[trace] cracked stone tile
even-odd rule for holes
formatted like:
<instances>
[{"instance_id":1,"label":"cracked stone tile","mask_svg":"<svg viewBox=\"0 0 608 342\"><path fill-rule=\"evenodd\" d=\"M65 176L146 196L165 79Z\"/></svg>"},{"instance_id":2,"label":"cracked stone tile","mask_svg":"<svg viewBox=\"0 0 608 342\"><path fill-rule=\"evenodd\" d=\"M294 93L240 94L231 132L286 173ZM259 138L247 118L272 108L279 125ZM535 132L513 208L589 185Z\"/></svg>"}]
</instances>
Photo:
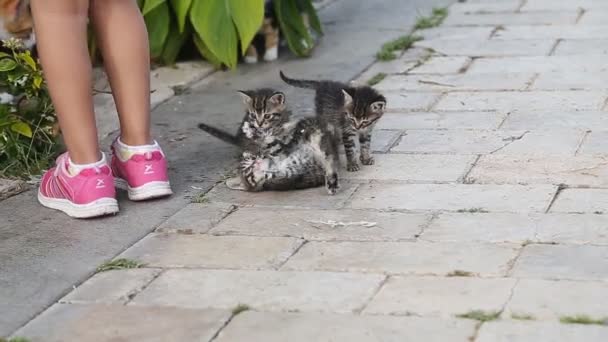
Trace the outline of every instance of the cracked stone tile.
<instances>
[{"instance_id":1,"label":"cracked stone tile","mask_svg":"<svg viewBox=\"0 0 608 342\"><path fill-rule=\"evenodd\" d=\"M389 76L374 87L381 91L403 90L416 91L454 91L477 90L524 90L534 74L529 73L517 73L501 74L493 73L485 74L478 73L474 74L438 75L395 75Z\"/></svg>"},{"instance_id":2,"label":"cracked stone tile","mask_svg":"<svg viewBox=\"0 0 608 342\"><path fill-rule=\"evenodd\" d=\"M417 93L402 91L388 91L383 93L387 100L387 111L422 111L429 110L441 95L440 93Z\"/></svg>"},{"instance_id":3,"label":"cracked stone tile","mask_svg":"<svg viewBox=\"0 0 608 342\"><path fill-rule=\"evenodd\" d=\"M522 11L557 11L555 10L566 11L578 10L581 8L588 10L594 10L589 12L595 12L595 10L599 10L608 9L608 4L601 1L589 0L576 0L564 2L557 2L550 0L527 0L523 7L522 6Z\"/></svg>"},{"instance_id":4,"label":"cracked stone tile","mask_svg":"<svg viewBox=\"0 0 608 342\"><path fill-rule=\"evenodd\" d=\"M399 113L386 113L378 123L376 129L394 128L405 129L474 129L485 130L496 129L503 121L506 115L505 113L489 111L473 112L475 111L451 111L449 112L421 112Z\"/></svg>"},{"instance_id":5,"label":"cracked stone tile","mask_svg":"<svg viewBox=\"0 0 608 342\"><path fill-rule=\"evenodd\" d=\"M495 33L494 37L502 39L587 39L591 39L608 38L608 25L584 25L580 26L564 25L548 25L544 26L534 25L518 25L516 26L506 26ZM553 3L557 6L557 1Z\"/></svg>"},{"instance_id":6,"label":"cracked stone tile","mask_svg":"<svg viewBox=\"0 0 608 342\"><path fill-rule=\"evenodd\" d=\"M600 213L608 212L608 189L578 188L573 188L569 189L565 189L560 192L551 208L550 212L575 213Z\"/></svg>"},{"instance_id":7,"label":"cracked stone tile","mask_svg":"<svg viewBox=\"0 0 608 342\"><path fill-rule=\"evenodd\" d=\"M608 117L604 111L535 111L520 110L511 112L500 129L511 130L547 130L562 129L595 130L608 130ZM588 135L585 142L588 142L589 137ZM602 135L600 131L595 133Z\"/></svg>"},{"instance_id":8,"label":"cracked stone tile","mask_svg":"<svg viewBox=\"0 0 608 342\"><path fill-rule=\"evenodd\" d=\"M536 12L514 13L502 13L470 14L458 13L450 14L443 23L444 26L486 26L509 25L561 25L574 24L578 16L578 10L570 10L568 11L550 11Z\"/></svg>"},{"instance_id":9,"label":"cracked stone tile","mask_svg":"<svg viewBox=\"0 0 608 342\"><path fill-rule=\"evenodd\" d=\"M590 342L602 342L608 340L608 327L570 324L562 324L558 322L544 322L498 321L484 323L478 333L476 342L536 342L540 341L563 342L581 341Z\"/></svg>"},{"instance_id":10,"label":"cracked stone tile","mask_svg":"<svg viewBox=\"0 0 608 342\"><path fill-rule=\"evenodd\" d=\"M451 40L456 40L473 39L480 40L489 39L495 28L490 26L482 27L446 27L440 26L437 27L416 31L415 35L420 35L426 40L436 39ZM451 59L455 57L447 57Z\"/></svg>"},{"instance_id":11,"label":"cracked stone tile","mask_svg":"<svg viewBox=\"0 0 608 342\"><path fill-rule=\"evenodd\" d=\"M471 62L471 58L462 56L433 56L421 65L409 71L408 74L457 74L466 66Z\"/></svg>"},{"instance_id":12,"label":"cracked stone tile","mask_svg":"<svg viewBox=\"0 0 608 342\"><path fill-rule=\"evenodd\" d=\"M386 153L393 145L401 135L403 131L394 129L395 127L387 129L380 129L377 124L372 134L372 138L371 145L372 152L377 152Z\"/></svg>"},{"instance_id":13,"label":"cracked stone tile","mask_svg":"<svg viewBox=\"0 0 608 342\"><path fill-rule=\"evenodd\" d=\"M488 57L525 56L530 56L547 55L555 44L554 40L547 39L507 40L459 40L436 39L432 40L423 40L415 43L416 46L431 49L445 55L456 56Z\"/></svg>"},{"instance_id":14,"label":"cracked stone tile","mask_svg":"<svg viewBox=\"0 0 608 342\"><path fill-rule=\"evenodd\" d=\"M502 73L535 72L539 73L554 72L562 72L567 69L570 72L591 72L608 70L608 60L604 55L594 54L581 54L574 56L527 56L515 57L493 58L481 58L474 60L466 73ZM560 110L564 109L556 108Z\"/></svg>"},{"instance_id":15,"label":"cracked stone tile","mask_svg":"<svg viewBox=\"0 0 608 342\"><path fill-rule=\"evenodd\" d=\"M608 147L606 143L608 136L608 131L591 131L586 137L579 151L579 154L584 155L595 155L603 159L608 158ZM606 116L604 112L604 117ZM594 129L598 129L597 127Z\"/></svg>"},{"instance_id":16,"label":"cracked stone tile","mask_svg":"<svg viewBox=\"0 0 608 342\"><path fill-rule=\"evenodd\" d=\"M158 232L173 233L192 234L205 233L219 222L232 211L235 207L229 204L215 203L192 203L187 206L161 224L156 230Z\"/></svg>"}]
</instances>

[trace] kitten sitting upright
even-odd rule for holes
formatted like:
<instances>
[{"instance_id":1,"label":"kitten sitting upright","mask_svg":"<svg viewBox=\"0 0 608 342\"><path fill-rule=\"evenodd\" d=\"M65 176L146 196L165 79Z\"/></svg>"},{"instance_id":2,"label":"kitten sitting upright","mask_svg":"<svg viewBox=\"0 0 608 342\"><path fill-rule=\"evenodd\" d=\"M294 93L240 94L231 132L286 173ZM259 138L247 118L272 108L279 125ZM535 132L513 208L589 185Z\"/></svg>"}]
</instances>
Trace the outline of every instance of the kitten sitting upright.
<instances>
[{"instance_id":1,"label":"kitten sitting upright","mask_svg":"<svg viewBox=\"0 0 608 342\"><path fill-rule=\"evenodd\" d=\"M338 82L330 81L299 80L288 78L281 70L280 75L283 81L295 87L315 89L316 93L315 98L316 114L321 126L324 130L326 142L322 145L327 159L326 178L329 193L335 193L338 187L339 143L343 142L347 159L347 171L359 171L360 167L355 154L355 144L354 137L358 136L360 144L360 154L359 159L363 165L371 165L375 162L371 154L371 136L374 126L384 113L386 106L386 98L374 89L368 86L360 86L354 87Z\"/></svg>"}]
</instances>

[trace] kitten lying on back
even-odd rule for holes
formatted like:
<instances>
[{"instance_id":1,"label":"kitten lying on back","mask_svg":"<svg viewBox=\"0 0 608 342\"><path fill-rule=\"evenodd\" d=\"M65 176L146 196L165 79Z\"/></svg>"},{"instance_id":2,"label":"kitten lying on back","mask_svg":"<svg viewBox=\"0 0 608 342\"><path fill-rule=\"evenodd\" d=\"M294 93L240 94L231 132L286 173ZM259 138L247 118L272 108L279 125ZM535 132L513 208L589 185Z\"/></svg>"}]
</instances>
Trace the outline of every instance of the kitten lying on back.
<instances>
[{"instance_id":1,"label":"kitten lying on back","mask_svg":"<svg viewBox=\"0 0 608 342\"><path fill-rule=\"evenodd\" d=\"M295 87L315 89L316 93L315 98L316 114L325 135L325 141L322 145L326 160L326 182L329 194L334 194L338 188L339 146L340 141L344 144L347 161L347 171L359 171L360 167L355 154L355 144L354 137L358 136L360 144L360 154L359 159L363 165L371 165L375 162L371 154L371 136L373 128L384 113L386 106L386 98L374 89L368 86L353 87L343 83L332 81L301 80L288 78L281 70L280 75L283 81Z\"/></svg>"},{"instance_id":2,"label":"kitten lying on back","mask_svg":"<svg viewBox=\"0 0 608 342\"><path fill-rule=\"evenodd\" d=\"M316 160L315 149L311 143L320 140L321 133L314 119L290 119L290 114L286 107L284 94L270 89L259 89L251 91L242 92L247 111L236 135L231 134L205 124L199 124L199 128L225 141L241 148L241 166L239 170L239 175L242 183L248 191L300 189L322 185L324 178L324 172L322 166Z\"/></svg>"}]
</instances>

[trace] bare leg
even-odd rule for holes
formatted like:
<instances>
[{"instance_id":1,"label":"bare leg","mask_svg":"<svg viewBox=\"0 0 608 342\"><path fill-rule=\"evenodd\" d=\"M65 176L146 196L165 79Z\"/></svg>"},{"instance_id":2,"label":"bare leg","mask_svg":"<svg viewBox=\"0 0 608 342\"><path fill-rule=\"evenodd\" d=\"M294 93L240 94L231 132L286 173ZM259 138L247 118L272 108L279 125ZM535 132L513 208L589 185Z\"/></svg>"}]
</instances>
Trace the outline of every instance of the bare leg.
<instances>
[{"instance_id":1,"label":"bare leg","mask_svg":"<svg viewBox=\"0 0 608 342\"><path fill-rule=\"evenodd\" d=\"M126 144L134 146L150 144L150 59L148 37L145 24L135 0L91 0L91 13L97 38L104 60L119 115L121 130L121 141Z\"/></svg>"},{"instance_id":2,"label":"bare leg","mask_svg":"<svg viewBox=\"0 0 608 342\"><path fill-rule=\"evenodd\" d=\"M94 113L91 88L92 84L92 70L88 53L86 32L89 4L89 0L31 0L31 6L34 19L37 38L37 46L53 102L56 109L64 141L66 145L71 159L78 164L94 163L100 159L97 132Z\"/></svg>"}]
</instances>

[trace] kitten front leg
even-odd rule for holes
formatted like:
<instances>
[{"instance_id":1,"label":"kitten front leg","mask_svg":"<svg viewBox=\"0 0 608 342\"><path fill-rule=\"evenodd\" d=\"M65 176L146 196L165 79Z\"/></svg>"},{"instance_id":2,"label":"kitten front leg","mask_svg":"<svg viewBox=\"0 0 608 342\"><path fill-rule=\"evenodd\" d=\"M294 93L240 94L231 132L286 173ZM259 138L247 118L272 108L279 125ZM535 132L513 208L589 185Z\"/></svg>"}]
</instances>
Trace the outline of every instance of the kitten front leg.
<instances>
[{"instance_id":1,"label":"kitten front leg","mask_svg":"<svg viewBox=\"0 0 608 342\"><path fill-rule=\"evenodd\" d=\"M360 159L363 165L374 165L374 159L371 155L371 131L366 131L359 134L360 150Z\"/></svg>"},{"instance_id":2,"label":"kitten front leg","mask_svg":"<svg viewBox=\"0 0 608 342\"><path fill-rule=\"evenodd\" d=\"M347 161L347 171L354 172L360 170L360 165L359 165L355 155L356 154L354 137L354 133L347 132L343 132L343 144L344 144Z\"/></svg>"}]
</instances>

